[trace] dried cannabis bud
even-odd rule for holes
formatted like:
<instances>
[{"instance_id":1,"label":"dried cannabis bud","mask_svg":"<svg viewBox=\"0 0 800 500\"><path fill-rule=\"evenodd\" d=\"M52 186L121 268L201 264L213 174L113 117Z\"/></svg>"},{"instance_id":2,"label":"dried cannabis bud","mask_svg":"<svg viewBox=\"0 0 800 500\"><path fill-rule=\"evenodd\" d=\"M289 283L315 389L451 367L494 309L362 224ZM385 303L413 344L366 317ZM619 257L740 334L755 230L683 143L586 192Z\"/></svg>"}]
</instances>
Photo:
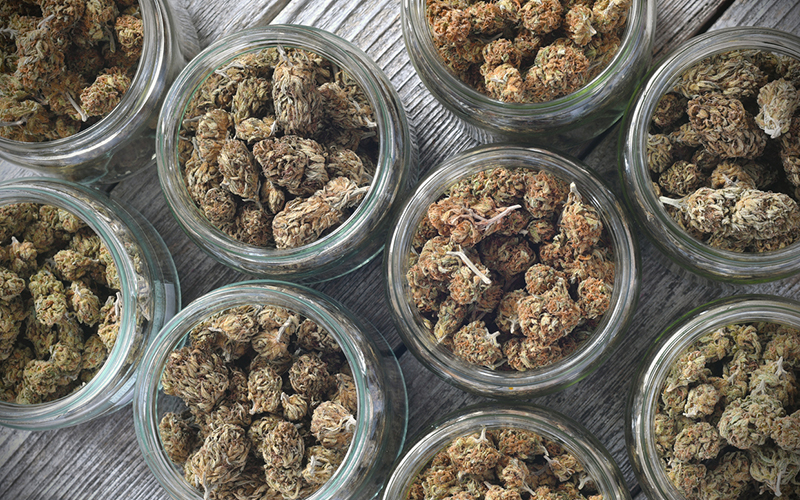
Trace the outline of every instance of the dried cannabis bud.
<instances>
[{"instance_id":1,"label":"dried cannabis bud","mask_svg":"<svg viewBox=\"0 0 800 500\"><path fill-rule=\"evenodd\" d=\"M122 306L118 281L108 281L107 274L117 274L116 265L99 237L80 219L66 210L51 206L28 203L0 206L0 340L0 392L4 401L25 404L48 402L77 391L99 371L113 346L119 326L119 311Z\"/></svg>"},{"instance_id":2,"label":"dried cannabis bud","mask_svg":"<svg viewBox=\"0 0 800 500\"><path fill-rule=\"evenodd\" d=\"M39 142L67 137L94 124L116 107L127 90L137 69L143 46L143 26L137 3L100 0L89 2L82 0L41 0L34 2L5 2L0 20L0 41L6 42L0 50L3 62L0 66L0 137L23 142Z\"/></svg>"},{"instance_id":3,"label":"dried cannabis bud","mask_svg":"<svg viewBox=\"0 0 800 500\"><path fill-rule=\"evenodd\" d=\"M198 436L191 426L191 419L186 416L176 414L171 412L165 414L162 418L159 424L159 434L163 445L167 454L172 461L178 463L183 463L190 457L195 446L196 442Z\"/></svg>"},{"instance_id":4,"label":"dried cannabis bud","mask_svg":"<svg viewBox=\"0 0 800 500\"><path fill-rule=\"evenodd\" d=\"M239 56L212 74L191 99L189 109L181 127L180 161L189 194L211 224L238 241L255 246L284 249L310 244L336 229L356 208L369 188L378 154L374 114L365 94L350 76L316 54L303 50L278 46Z\"/></svg>"},{"instance_id":5,"label":"dried cannabis bud","mask_svg":"<svg viewBox=\"0 0 800 500\"><path fill-rule=\"evenodd\" d=\"M573 2L562 2L558 0L530 0L520 2L516 0L472 1L426 0L426 17L432 33L433 43L444 63L456 76L480 92L500 101L519 103L546 102L572 93L582 87L605 68L619 48L619 38L624 31L631 0L605 0Z\"/></svg>"},{"instance_id":6,"label":"dried cannabis bud","mask_svg":"<svg viewBox=\"0 0 800 500\"><path fill-rule=\"evenodd\" d=\"M739 187L724 188L716 190L704 187L699 189L690 195L680 200L674 200L661 196L662 202L678 208L687 225L703 233L709 233L745 243L754 240L768 240L792 233L794 228L800 227L800 208L794 199L783 193L764 192L756 189L743 189Z\"/></svg>"},{"instance_id":7,"label":"dried cannabis bud","mask_svg":"<svg viewBox=\"0 0 800 500\"><path fill-rule=\"evenodd\" d=\"M416 251L406 275L412 300L429 325L433 339L467 362L493 370L530 370L553 363L572 353L598 323L610 306L613 287L613 258L603 223L597 210L585 202L575 185L569 186L546 171L498 168L486 170L459 181L441 198L430 206L414 237Z\"/></svg>"},{"instance_id":8,"label":"dried cannabis bud","mask_svg":"<svg viewBox=\"0 0 800 500\"><path fill-rule=\"evenodd\" d=\"M800 468L798 408L795 396L798 390L796 369L800 364L800 330L777 324L756 323L729 325L702 336L671 366L655 417L655 440L667 474L675 486L689 500L709 498L731 500L759 497L766 493L777 497L788 491Z\"/></svg>"},{"instance_id":9,"label":"dried cannabis bud","mask_svg":"<svg viewBox=\"0 0 800 500\"><path fill-rule=\"evenodd\" d=\"M344 177L337 177L326 184L323 188L307 199L297 198L287 203L283 211L276 215L272 223L273 234L277 248L293 248L305 245L319 239L326 230L342 222L347 211L359 203L369 187L360 188L350 180Z\"/></svg>"},{"instance_id":10,"label":"dried cannabis bud","mask_svg":"<svg viewBox=\"0 0 800 500\"><path fill-rule=\"evenodd\" d=\"M343 460L355 432L358 395L345 357L333 336L314 322L279 306L267 305L246 305L219 312L200 322L189 334L192 343L172 352L160 379L164 392L181 398L188 410L180 414L164 413L159 426L159 433L166 453L173 462L183 466L186 480L210 498L245 498L296 499L308 497L331 478Z\"/></svg>"},{"instance_id":11,"label":"dried cannabis bud","mask_svg":"<svg viewBox=\"0 0 800 500\"><path fill-rule=\"evenodd\" d=\"M800 147L795 146L797 134L792 130L793 118L800 102L788 62L799 64L796 60L783 56L787 65L779 65L775 54L757 51L731 51L704 59L685 72L672 91L662 96L652 117L652 128L647 140L647 158L652 180L667 210L689 234L711 246L735 252L758 252L776 250L793 244L800 234L797 203L800 199Z\"/></svg>"},{"instance_id":12,"label":"dried cannabis bud","mask_svg":"<svg viewBox=\"0 0 800 500\"><path fill-rule=\"evenodd\" d=\"M483 428L478 432L461 436L444 446L413 480L407 500L449 499L458 500L494 500L551 499L576 500L587 499L600 500L602 496L578 459L562 445L528 430L507 428Z\"/></svg>"},{"instance_id":13,"label":"dried cannabis bud","mask_svg":"<svg viewBox=\"0 0 800 500\"><path fill-rule=\"evenodd\" d=\"M757 125L772 139L778 138L783 133L787 132L791 123L792 116L800 101L800 97L792 84L781 78L764 85L759 91L757 102L760 110L755 120Z\"/></svg>"}]
</instances>

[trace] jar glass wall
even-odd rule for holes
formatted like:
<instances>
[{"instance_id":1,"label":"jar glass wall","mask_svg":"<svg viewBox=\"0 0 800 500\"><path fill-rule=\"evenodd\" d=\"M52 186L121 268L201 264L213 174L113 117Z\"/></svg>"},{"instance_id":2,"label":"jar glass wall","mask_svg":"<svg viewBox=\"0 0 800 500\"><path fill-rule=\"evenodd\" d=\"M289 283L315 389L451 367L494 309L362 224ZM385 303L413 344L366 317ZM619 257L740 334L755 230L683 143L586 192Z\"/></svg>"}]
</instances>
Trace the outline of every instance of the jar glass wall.
<instances>
[{"instance_id":1,"label":"jar glass wall","mask_svg":"<svg viewBox=\"0 0 800 500\"><path fill-rule=\"evenodd\" d=\"M169 0L141 0L139 4L143 28L143 47L137 69L129 88L117 106L96 124L69 137L43 142L20 142L0 137L0 159L52 176L82 183L111 184L129 177L155 164L155 126L161 104L169 86L190 57L197 51L197 34L191 22L186 22L186 11L176 11Z\"/></svg>"},{"instance_id":2,"label":"jar glass wall","mask_svg":"<svg viewBox=\"0 0 800 500\"><path fill-rule=\"evenodd\" d=\"M626 28L617 54L604 70L576 92L547 102L526 104L506 103L491 98L468 85L448 70L435 47L431 30L426 17L426 0L403 0L401 15L404 41L413 65L426 88L450 111L462 120L469 135L482 142L515 141L534 142L556 150L570 151L598 136L619 119L630 96L645 73L650 62L655 31L656 3L651 0L634 0L631 5Z\"/></svg>"},{"instance_id":3,"label":"jar glass wall","mask_svg":"<svg viewBox=\"0 0 800 500\"><path fill-rule=\"evenodd\" d=\"M83 220L103 241L118 268L122 309L117 339L100 371L88 382L72 394L51 402L26 405L0 402L0 424L21 429L40 430L64 427L81 423L117 410L131 402L140 359L145 349L160 329L180 308L180 292L177 273L169 251L154 228L134 210L109 199L101 192L62 180L39 178L27 178L0 184L0 205L27 202L49 205L65 209Z\"/></svg>"},{"instance_id":4,"label":"jar glass wall","mask_svg":"<svg viewBox=\"0 0 800 500\"><path fill-rule=\"evenodd\" d=\"M632 384L626 408L626 441L629 457L638 481L648 497L672 500L682 500L686 497L675 488L667 475L664 461L657 451L655 431L655 416L658 409L662 388L673 364L699 338L725 326L736 324L764 322L780 324L800 330L800 303L780 297L763 295L744 295L716 300L690 311L668 326L659 336L643 358Z\"/></svg>"},{"instance_id":5,"label":"jar glass wall","mask_svg":"<svg viewBox=\"0 0 800 500\"><path fill-rule=\"evenodd\" d=\"M619 140L619 166L626 200L638 222L654 245L672 261L691 272L711 280L733 283L754 283L772 281L796 274L800 269L800 243L796 242L782 249L760 253L731 251L713 247L698 240L681 227L667 211L653 188L647 157L647 143L652 115L660 98L672 89L683 73L707 57L734 50L759 50L800 59L800 38L777 30L745 27L724 29L703 34L689 40L665 57L654 69L633 98L626 113Z\"/></svg>"},{"instance_id":6,"label":"jar glass wall","mask_svg":"<svg viewBox=\"0 0 800 500\"><path fill-rule=\"evenodd\" d=\"M164 395L160 388L161 376L171 352L187 343L189 330L213 314L241 305L273 305L286 308L313 321L329 332L341 348L351 368L358 399L354 436L344 460L330 480L307 499L329 499L372 498L383 486L385 474L402 448L405 437L407 417L407 401L405 387L399 364L380 333L326 296L303 286L271 281L253 281L239 283L220 288L194 301L163 328L158 337L145 354L142 365L143 375L137 382L134 400L134 420L138 442L147 464L166 491L175 499L203 499L203 494L191 486L184 478L183 470L169 459L161 443L158 426L164 411L174 411L176 398Z\"/></svg>"},{"instance_id":7,"label":"jar glass wall","mask_svg":"<svg viewBox=\"0 0 800 500\"><path fill-rule=\"evenodd\" d=\"M385 288L394 322L406 346L428 368L448 382L471 392L494 397L528 397L541 395L563 389L587 376L604 362L622 339L633 315L640 287L640 267L638 246L627 214L612 192L590 171L577 160L544 150L505 144L476 147L449 159L433 169L420 183L404 204L395 221L384 255ZM609 236L614 256L615 274L610 306L595 329L578 349L570 355L550 365L526 371L509 371L493 370L467 362L436 341L411 297L411 290L406 275L409 268L413 237L430 204L435 202L458 180L494 167L521 168L547 172L568 182L574 182L585 202L597 210Z\"/></svg>"},{"instance_id":8,"label":"jar glass wall","mask_svg":"<svg viewBox=\"0 0 800 500\"><path fill-rule=\"evenodd\" d=\"M207 253L222 263L240 271L259 277L315 281L337 277L365 264L382 249L387 223L396 205L413 183L417 152L415 141L399 97L384 73L365 53L350 43L329 33L310 27L286 25L275 25L242 31L224 38L209 47L191 62L179 77L167 96L159 124L157 155L160 182L172 212L187 235ZM178 158L179 131L191 97L210 74L240 55L275 46L300 48L313 52L349 73L367 96L375 116L379 151L375 173L369 190L354 212L336 229L317 240L297 248L281 249L254 246L237 241L211 224L192 199L186 187Z\"/></svg>"},{"instance_id":9,"label":"jar glass wall","mask_svg":"<svg viewBox=\"0 0 800 500\"><path fill-rule=\"evenodd\" d=\"M576 458L596 484L598 490L604 499L617 500L630 499L630 495L618 466L605 448L587 429L568 417L550 409L529 404L525 405L504 405L498 406L478 405L464 408L429 426L407 449L393 470L383 495L384 500L407 500L413 482L422 469L444 448L457 438L486 430L513 428L536 433L544 438L561 444Z\"/></svg>"}]
</instances>

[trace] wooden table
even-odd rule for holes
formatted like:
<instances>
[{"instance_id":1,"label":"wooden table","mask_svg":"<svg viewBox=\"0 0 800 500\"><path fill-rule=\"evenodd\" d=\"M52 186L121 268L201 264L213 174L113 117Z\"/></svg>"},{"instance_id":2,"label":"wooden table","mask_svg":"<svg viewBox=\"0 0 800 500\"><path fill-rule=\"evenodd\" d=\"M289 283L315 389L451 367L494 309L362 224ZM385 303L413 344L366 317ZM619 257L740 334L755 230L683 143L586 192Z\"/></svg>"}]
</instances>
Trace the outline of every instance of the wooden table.
<instances>
[{"instance_id":1,"label":"wooden table","mask_svg":"<svg viewBox=\"0 0 800 500\"><path fill-rule=\"evenodd\" d=\"M293 23L315 26L338 34L365 50L383 68L397 89L419 134L420 168L424 172L448 156L476 144L457 132L456 120L443 109L422 84L411 65L402 40L399 0L188 0L188 9L204 47L225 34L259 23ZM169 498L143 461L134 433L131 407L83 425L62 430L30 433L0 427L0 500L43 499L165 499ZM635 500L645 498L632 473L624 442L624 406L629 384L642 354L669 320L715 297L752 292L800 297L800 276L760 286L713 286L674 270L641 233L642 289L637 312L623 345L595 374L564 391L533 401L565 413L583 424L603 442L620 466ZM408 430L411 436L437 417L480 400L433 377L403 346L393 325L383 295L383 279L379 258L343 278L313 286L333 297L376 326L395 349L406 378L410 406ZM658 57L697 33L737 25L773 27L800 36L800 0L658 0L658 19L654 57ZM113 188L111 195L132 204L155 225L172 251L181 281L184 305L219 286L248 278L217 263L194 246L176 225L162 197L154 167ZM618 129L615 125L582 159L619 189L616 179L616 148ZM26 175L26 171L0 162L0 180Z\"/></svg>"}]
</instances>

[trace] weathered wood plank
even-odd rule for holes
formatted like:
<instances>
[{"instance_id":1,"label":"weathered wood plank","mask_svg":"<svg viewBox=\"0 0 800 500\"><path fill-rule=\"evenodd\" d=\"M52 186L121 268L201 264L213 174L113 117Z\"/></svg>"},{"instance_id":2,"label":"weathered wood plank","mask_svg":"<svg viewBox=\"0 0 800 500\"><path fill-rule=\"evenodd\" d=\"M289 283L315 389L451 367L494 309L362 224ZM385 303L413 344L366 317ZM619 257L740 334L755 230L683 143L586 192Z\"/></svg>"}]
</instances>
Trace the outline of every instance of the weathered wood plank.
<instances>
[{"instance_id":1,"label":"weathered wood plank","mask_svg":"<svg viewBox=\"0 0 800 500\"><path fill-rule=\"evenodd\" d=\"M129 406L115 414L101 418L81 426L66 429L29 433L0 427L0 464L0 494L1 498L30 499L42 499L49 498L98 500L111 497L161 499L168 498L143 461L134 436L132 412ZM12 450L4 445L13 441L15 445ZM16 443L21 436L27 438L23 443Z\"/></svg>"},{"instance_id":2,"label":"weathered wood plank","mask_svg":"<svg viewBox=\"0 0 800 500\"><path fill-rule=\"evenodd\" d=\"M19 451L27 445L32 433L28 431L2 432L7 430L0 428L0 470L6 467L10 468L15 466L21 458Z\"/></svg>"},{"instance_id":3,"label":"weathered wood plank","mask_svg":"<svg viewBox=\"0 0 800 500\"><path fill-rule=\"evenodd\" d=\"M289 0L269 0L215 1L211 2L203 1L183 0L187 2L186 6L197 30L200 44L203 48L209 45L222 36L249 27L262 24L267 24L284 9Z\"/></svg>"},{"instance_id":4,"label":"weathered wood plank","mask_svg":"<svg viewBox=\"0 0 800 500\"><path fill-rule=\"evenodd\" d=\"M706 23L715 16L724 5L727 0L657 0L657 27L654 48L654 55L660 56L671 50L687 39L699 32Z\"/></svg>"},{"instance_id":5,"label":"weathered wood plank","mask_svg":"<svg viewBox=\"0 0 800 500\"><path fill-rule=\"evenodd\" d=\"M23 177L42 176L40 173L11 164L7 162L0 160L0 181L15 179Z\"/></svg>"},{"instance_id":6,"label":"weathered wood plank","mask_svg":"<svg viewBox=\"0 0 800 500\"><path fill-rule=\"evenodd\" d=\"M734 26L760 26L773 28L797 35L800 34L800 3L790 0L761 0L756 2L745 0L736 0L711 27L710 30Z\"/></svg>"}]
</instances>

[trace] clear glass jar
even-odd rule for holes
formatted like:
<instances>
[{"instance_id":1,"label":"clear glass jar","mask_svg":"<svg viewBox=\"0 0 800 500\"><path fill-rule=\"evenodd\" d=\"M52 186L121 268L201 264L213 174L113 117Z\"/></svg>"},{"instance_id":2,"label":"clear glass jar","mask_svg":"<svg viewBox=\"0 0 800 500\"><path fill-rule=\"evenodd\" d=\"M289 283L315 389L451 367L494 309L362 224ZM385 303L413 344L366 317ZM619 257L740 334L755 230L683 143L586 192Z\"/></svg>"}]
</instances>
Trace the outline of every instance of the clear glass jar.
<instances>
[{"instance_id":1,"label":"clear glass jar","mask_svg":"<svg viewBox=\"0 0 800 500\"><path fill-rule=\"evenodd\" d=\"M325 295L300 285L271 281L252 281L233 284L217 289L194 301L165 326L143 357L142 375L137 382L134 399L134 420L137 439L146 462L158 480L173 499L203 499L202 493L192 487L184 478L183 470L169 459L161 444L158 429L161 414L171 410L178 398L164 395L159 389L161 376L170 353L186 344L192 328L210 315L236 306L252 304L268 304L283 307L312 320L327 330L335 338L350 365L358 397L357 421L353 439L343 462L332 478L307 500L336 499L369 499L378 493L385 481L385 471L390 468L402 448L405 438L408 410L404 380L397 360L380 333Z\"/></svg>"},{"instance_id":2,"label":"clear glass jar","mask_svg":"<svg viewBox=\"0 0 800 500\"><path fill-rule=\"evenodd\" d=\"M715 54L741 49L753 49L791 56L800 60L800 38L787 33L765 28L739 27L718 30L694 37L666 56L654 69L633 98L624 118L619 144L619 164L626 201L643 229L654 245L670 259L685 269L710 280L732 283L760 283L784 278L800 272L800 242L776 251L757 253L739 253L715 248L703 243L681 228L665 209L653 189L646 156L646 146L651 117L660 98L673 87L682 73L703 59Z\"/></svg>"},{"instance_id":3,"label":"clear glass jar","mask_svg":"<svg viewBox=\"0 0 800 500\"><path fill-rule=\"evenodd\" d=\"M661 498L669 500L682 500L686 498L672 484L665 471L663 462L657 451L654 433L654 419L658 406L661 390L672 365L696 339L721 327L738 323L769 322L800 328L800 303L780 297L763 295L742 295L712 301L687 313L667 327L658 337L645 356L632 383L626 409L626 443L629 457L638 481L648 498Z\"/></svg>"},{"instance_id":4,"label":"clear glass jar","mask_svg":"<svg viewBox=\"0 0 800 500\"><path fill-rule=\"evenodd\" d=\"M64 427L82 423L117 410L131 402L140 359L145 349L160 329L180 308L180 291L177 272L170 254L162 239L146 219L134 210L110 199L100 191L61 180L38 177L21 179L0 184L0 205L24 202L30 202L60 207L81 218L105 243L119 271L123 307L119 333L115 344L101 370L79 390L63 398L47 403L25 405L0 402L0 425L29 430L43 430ZM137 307L125 307L133 303Z\"/></svg>"},{"instance_id":5,"label":"clear glass jar","mask_svg":"<svg viewBox=\"0 0 800 500\"><path fill-rule=\"evenodd\" d=\"M430 425L414 443L410 445L395 467L384 491L383 500L404 500L408 498L409 489L416 476L431 459L448 444L459 437L478 432L483 429L516 428L536 433L545 438L559 443L575 456L595 483L604 500L618 500L631 499L630 494L617 464L602 444L584 427L565 415L544 407L527 404L523 405L503 405L499 406L477 405L461 409Z\"/></svg>"},{"instance_id":6,"label":"clear glass jar","mask_svg":"<svg viewBox=\"0 0 800 500\"><path fill-rule=\"evenodd\" d=\"M417 151L415 140L399 97L386 76L365 53L350 43L332 34L310 27L290 25L275 25L266 27L247 29L221 39L199 54L179 76L166 98L158 127L157 155L159 178L169 206L185 233L207 253L225 265L260 278L290 279L294 281L320 281L340 276L363 265L380 252L385 240L386 225L398 201L410 188L415 178ZM187 104L197 88L213 72L241 54L279 45L304 49L314 52L344 69L354 78L369 99L375 114L380 149L374 179L368 192L350 217L331 233L309 244L292 249L281 249L258 247L235 240L211 224L190 197L183 178L177 152L178 135Z\"/></svg>"},{"instance_id":7,"label":"clear glass jar","mask_svg":"<svg viewBox=\"0 0 800 500\"><path fill-rule=\"evenodd\" d=\"M478 146L449 159L435 168L422 180L400 210L384 254L385 288L394 322L405 345L424 365L449 383L474 393L494 397L531 397L558 391L586 377L603 363L622 339L633 316L640 288L640 265L638 245L626 212L609 188L577 160L540 149L504 144ZM429 206L457 181L481 171L497 166L509 168L524 168L536 171L542 170L575 184L586 201L598 210L612 244L615 264L615 279L609 308L592 334L577 351L561 360L545 367L526 371L495 371L469 363L435 341L410 297L410 289L406 278L413 235Z\"/></svg>"},{"instance_id":8,"label":"clear glass jar","mask_svg":"<svg viewBox=\"0 0 800 500\"><path fill-rule=\"evenodd\" d=\"M129 88L118 105L98 123L72 136L46 142L20 142L0 137L0 159L52 176L82 183L112 184L155 164L155 126L161 103L169 86L181 69L198 49L197 34L191 22L186 19L187 13L172 6L169 0L139 0L144 37L143 48L138 68Z\"/></svg>"},{"instance_id":9,"label":"clear glass jar","mask_svg":"<svg viewBox=\"0 0 800 500\"><path fill-rule=\"evenodd\" d=\"M514 141L529 142L533 141L553 149L570 151L598 136L620 118L629 98L644 75L650 63L655 31L656 9L654 0L634 0L631 5L626 28L617 54L604 70L579 90L571 94L548 102L525 104L506 103L490 98L465 83L448 70L434 46L432 33L426 18L426 0L403 0L401 15L404 41L412 63L423 83L433 96L464 123L467 134L482 142Z\"/></svg>"}]
</instances>

